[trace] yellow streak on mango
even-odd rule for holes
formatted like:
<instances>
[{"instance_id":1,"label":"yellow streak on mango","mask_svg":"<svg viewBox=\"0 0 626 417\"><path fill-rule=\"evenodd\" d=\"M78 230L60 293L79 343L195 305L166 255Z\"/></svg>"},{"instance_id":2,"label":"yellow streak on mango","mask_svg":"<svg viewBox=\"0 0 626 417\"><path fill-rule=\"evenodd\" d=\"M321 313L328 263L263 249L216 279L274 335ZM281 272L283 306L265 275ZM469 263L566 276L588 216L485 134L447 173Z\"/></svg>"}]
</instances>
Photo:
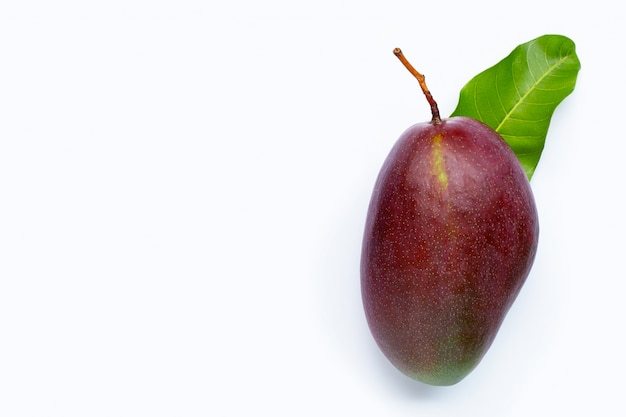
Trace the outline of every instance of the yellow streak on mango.
<instances>
[{"instance_id":1,"label":"yellow streak on mango","mask_svg":"<svg viewBox=\"0 0 626 417\"><path fill-rule=\"evenodd\" d=\"M446 189L448 184L448 176L445 167L445 163L441 146L442 137L439 135L433 136L432 159L432 167L431 171L433 175L437 178L442 189Z\"/></svg>"}]
</instances>

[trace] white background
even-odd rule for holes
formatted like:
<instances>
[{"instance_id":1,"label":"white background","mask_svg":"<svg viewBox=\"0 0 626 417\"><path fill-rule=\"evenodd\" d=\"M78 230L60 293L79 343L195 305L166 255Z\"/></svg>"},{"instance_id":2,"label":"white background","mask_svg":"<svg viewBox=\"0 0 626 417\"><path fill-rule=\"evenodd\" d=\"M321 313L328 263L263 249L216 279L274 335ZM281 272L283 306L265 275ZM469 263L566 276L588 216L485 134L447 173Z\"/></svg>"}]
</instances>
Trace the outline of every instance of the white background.
<instances>
[{"instance_id":1,"label":"white background","mask_svg":"<svg viewBox=\"0 0 626 417\"><path fill-rule=\"evenodd\" d=\"M0 7L0 416L421 416L622 415L626 365L624 331L624 144L623 8L608 0L585 2L531 0L506 4L500 0L450 1L233 1L229 2L180 0L34 1L4 1ZM415 81L390 52L397 45L426 77L443 115L453 112L461 88L471 77L505 57L515 46L547 33L559 33L574 39L582 65L576 90L555 112L541 162L532 181L541 222L541 237L534 269L487 356L473 373L455 387L430 387L406 378L386 361L370 336L361 307L358 267L363 224L373 182L388 151L405 127L430 118L428 107Z\"/></svg>"}]
</instances>

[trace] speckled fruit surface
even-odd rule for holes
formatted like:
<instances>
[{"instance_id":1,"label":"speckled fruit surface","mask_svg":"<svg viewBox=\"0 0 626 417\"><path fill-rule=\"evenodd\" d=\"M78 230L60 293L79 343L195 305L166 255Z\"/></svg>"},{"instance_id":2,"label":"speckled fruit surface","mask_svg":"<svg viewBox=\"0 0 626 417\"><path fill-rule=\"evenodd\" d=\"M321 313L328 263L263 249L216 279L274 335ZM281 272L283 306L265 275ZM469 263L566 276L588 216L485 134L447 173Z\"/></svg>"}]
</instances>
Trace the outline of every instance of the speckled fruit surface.
<instances>
[{"instance_id":1,"label":"speckled fruit surface","mask_svg":"<svg viewBox=\"0 0 626 417\"><path fill-rule=\"evenodd\" d=\"M451 385L458 382L474 369L486 352L529 273L536 253L539 229L536 207L528 180L513 151L494 130L478 121L463 116L414 125L406 130L398 140L385 161L375 184L368 212L362 247L361 272L362 297L368 324L379 347L396 367L411 377L432 385Z\"/></svg>"}]
</instances>

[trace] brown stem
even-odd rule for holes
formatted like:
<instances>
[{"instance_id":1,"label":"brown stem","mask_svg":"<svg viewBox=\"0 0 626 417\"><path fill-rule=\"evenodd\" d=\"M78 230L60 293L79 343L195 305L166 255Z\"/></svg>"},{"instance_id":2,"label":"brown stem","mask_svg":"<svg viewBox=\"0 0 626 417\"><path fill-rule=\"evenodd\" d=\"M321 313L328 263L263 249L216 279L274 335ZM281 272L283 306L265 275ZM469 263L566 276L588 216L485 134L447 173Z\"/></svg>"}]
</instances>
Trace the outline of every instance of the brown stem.
<instances>
[{"instance_id":1,"label":"brown stem","mask_svg":"<svg viewBox=\"0 0 626 417\"><path fill-rule=\"evenodd\" d=\"M432 122L437 124L441 123L441 119L438 108L437 103L436 103L427 87L425 80L425 77L414 68L405 57L400 48L395 48L393 52L414 77L418 80L420 86L431 108L432 118Z\"/></svg>"}]
</instances>

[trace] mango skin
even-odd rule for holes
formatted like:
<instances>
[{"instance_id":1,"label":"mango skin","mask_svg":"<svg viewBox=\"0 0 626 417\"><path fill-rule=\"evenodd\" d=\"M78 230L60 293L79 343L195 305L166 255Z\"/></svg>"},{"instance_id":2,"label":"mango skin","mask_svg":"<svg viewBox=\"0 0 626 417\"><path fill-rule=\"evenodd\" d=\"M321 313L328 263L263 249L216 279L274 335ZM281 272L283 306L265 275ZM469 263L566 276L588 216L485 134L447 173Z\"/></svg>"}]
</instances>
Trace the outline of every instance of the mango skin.
<instances>
[{"instance_id":1,"label":"mango skin","mask_svg":"<svg viewBox=\"0 0 626 417\"><path fill-rule=\"evenodd\" d=\"M537 249L539 230L537 211L528 179L516 156L499 134L483 123L466 117L455 117L439 122L419 123L406 130L397 141L384 163L375 184L366 220L361 259L361 289L365 313L372 334L383 353L400 371L413 378L431 385L453 385L467 376L478 364L492 343L506 314L517 296L531 269Z\"/></svg>"}]
</instances>

